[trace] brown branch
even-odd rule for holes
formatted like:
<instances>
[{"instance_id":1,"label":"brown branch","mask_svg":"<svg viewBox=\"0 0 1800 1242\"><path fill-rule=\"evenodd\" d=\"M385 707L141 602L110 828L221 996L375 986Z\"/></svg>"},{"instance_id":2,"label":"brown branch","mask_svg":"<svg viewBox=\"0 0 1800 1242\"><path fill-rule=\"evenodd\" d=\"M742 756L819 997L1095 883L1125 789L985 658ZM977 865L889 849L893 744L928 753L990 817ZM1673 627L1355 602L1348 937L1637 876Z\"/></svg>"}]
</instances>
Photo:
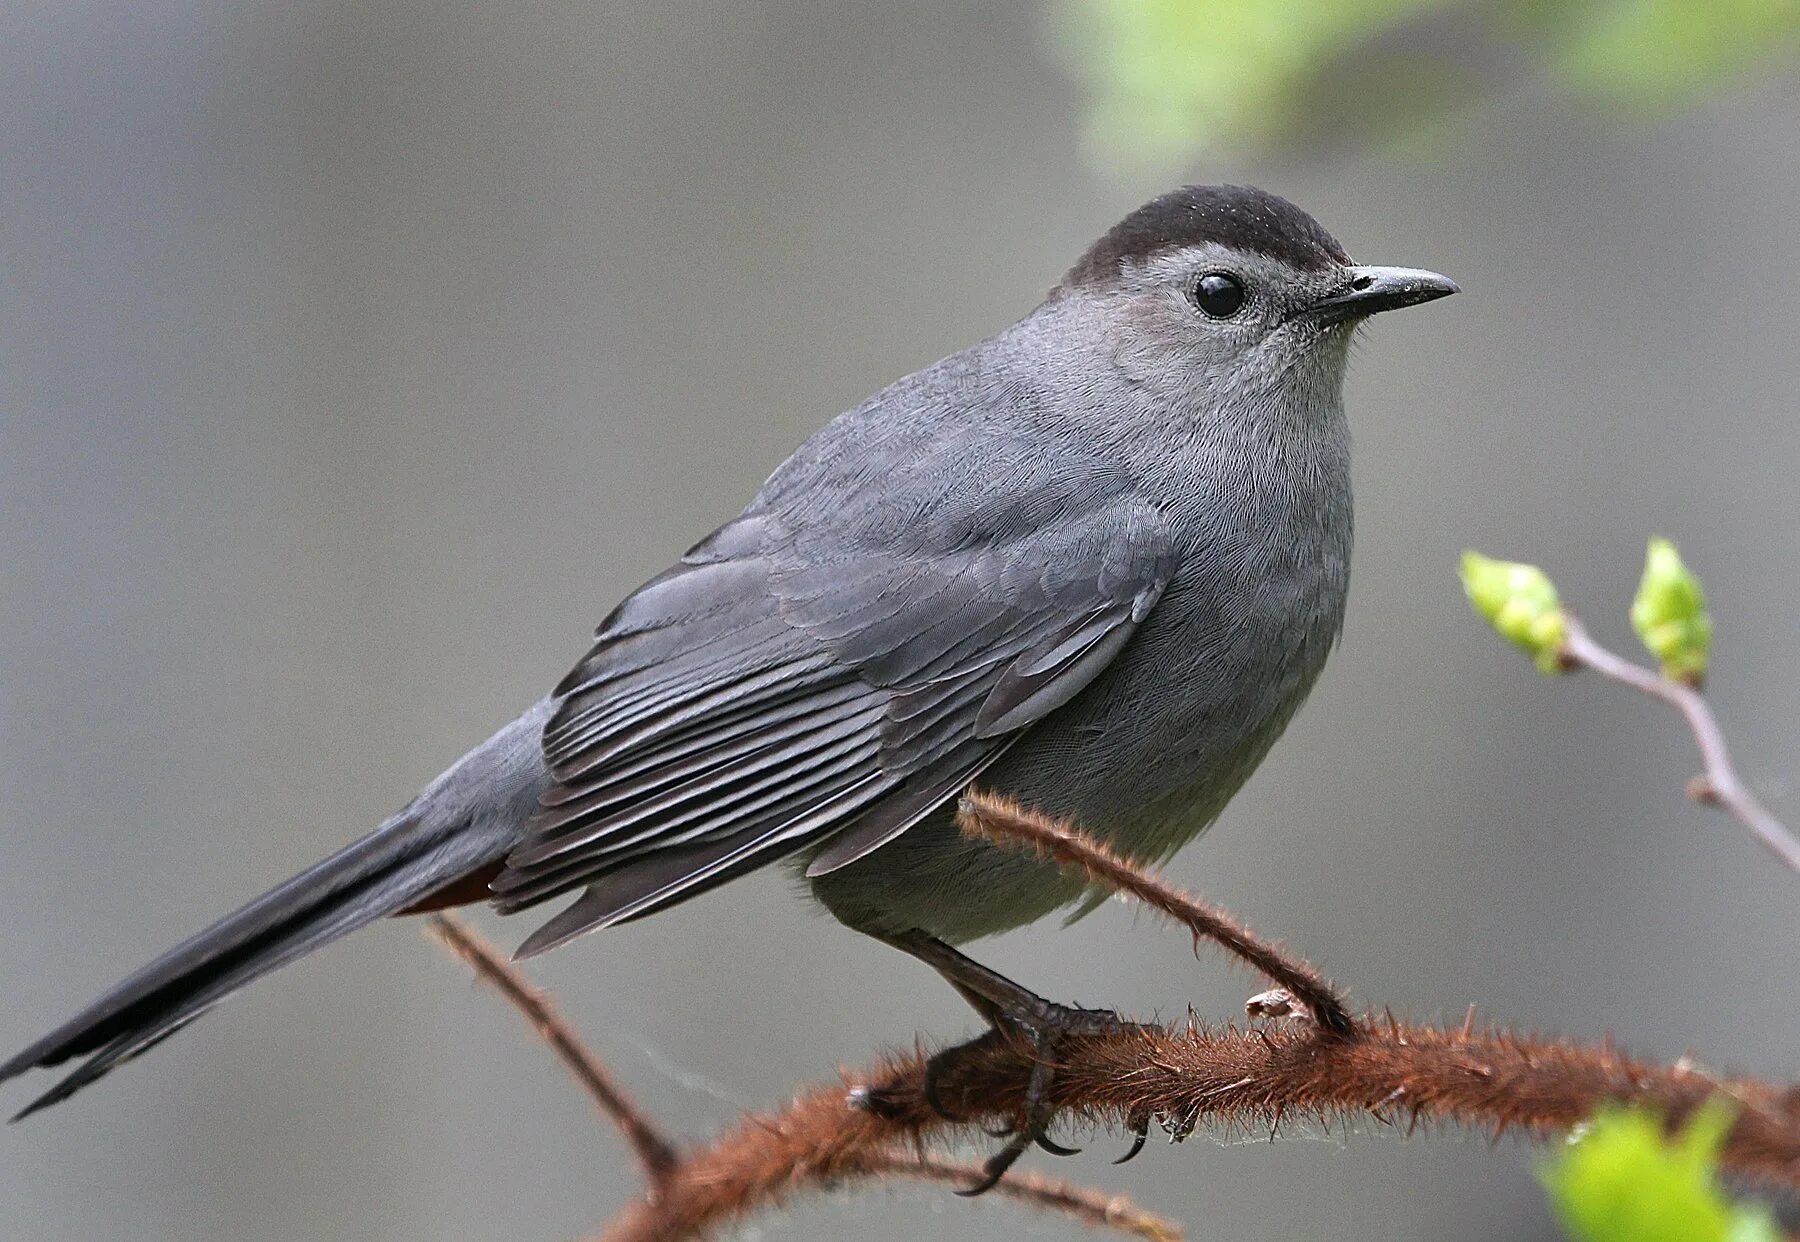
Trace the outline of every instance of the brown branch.
<instances>
[{"instance_id":1,"label":"brown branch","mask_svg":"<svg viewBox=\"0 0 1800 1242\"><path fill-rule=\"evenodd\" d=\"M550 1047L608 1120L616 1126L633 1149L653 1192L681 1163L677 1147L641 1111L605 1067L566 1024L547 997L510 964L487 941L450 914L438 913L426 920L426 931L458 956L523 1015L539 1037Z\"/></svg>"},{"instance_id":2,"label":"brown branch","mask_svg":"<svg viewBox=\"0 0 1800 1242\"><path fill-rule=\"evenodd\" d=\"M1123 1194L1108 1194L1028 1170L1013 1170L991 1193L1040 1210L1051 1210L1093 1228L1104 1228L1153 1242L1178 1242L1185 1235L1177 1223L1140 1210ZM929 1155L889 1153L876 1155L870 1165L873 1177L906 1177L961 1188L978 1183L986 1174L978 1164L935 1159Z\"/></svg>"},{"instance_id":3,"label":"brown branch","mask_svg":"<svg viewBox=\"0 0 1800 1242\"><path fill-rule=\"evenodd\" d=\"M1683 716L1693 734L1703 761L1703 775L1690 785L1690 794L1698 801L1723 808L1745 825L1762 843L1793 870L1800 873L1800 841L1759 802L1737 774L1719 726L1706 701L1695 687L1661 676L1657 672L1624 659L1598 643L1572 614L1565 613L1566 635L1561 653L1567 665L1586 668L1639 690L1676 708Z\"/></svg>"},{"instance_id":4,"label":"brown branch","mask_svg":"<svg viewBox=\"0 0 1800 1242\"><path fill-rule=\"evenodd\" d=\"M1304 962L1252 936L1241 924L1122 860L1081 831L973 793L959 809L967 829L1031 849L1148 904L1256 966L1304 1004L1308 1019L1251 1026L1121 1027L1066 1036L1047 1090L1055 1107L1092 1124L1137 1129L1156 1121L1177 1141L1200 1127L1270 1134L1294 1119L1327 1124L1364 1116L1385 1124L1450 1123L1499 1135L1511 1130L1538 1138L1567 1132L1605 1102L1646 1107L1675 1128L1717 1092L1732 1098L1738 1110L1720 1162L1734 1172L1800 1189L1800 1089L1714 1076L1684 1061L1668 1068L1621 1057L1609 1038L1596 1047L1476 1029L1473 1014L1457 1029L1403 1023L1389 1015L1351 1019L1332 985ZM936 1065L928 1091L924 1053L890 1059L836 1083L809 1089L782 1111L749 1114L712 1143L680 1151L635 1109L538 992L470 930L440 916L431 929L520 1009L637 1149L649 1179L646 1194L608 1226L604 1242L671 1242L699 1238L807 1190L903 1176L950 1183L974 1178L977 1170L933 1159L924 1147L973 1125L1013 1124L1022 1111L1036 1061L1028 1040L1013 1031L992 1031ZM1176 1237L1173 1226L1104 1194L1014 1171L997 1192L1086 1224L1155 1239Z\"/></svg>"},{"instance_id":5,"label":"brown branch","mask_svg":"<svg viewBox=\"0 0 1800 1242\"><path fill-rule=\"evenodd\" d=\"M1750 1081L1718 1079L1692 1068L1651 1066L1596 1048L1498 1033L1453 1031L1386 1020L1364 1020L1350 1038L1320 1038L1314 1026L1272 1031L1198 1027L1190 1031L1126 1030L1074 1037L1065 1047L1050 1089L1057 1105L1101 1124L1120 1125L1139 1117L1159 1117L1177 1138L1199 1126L1271 1133L1293 1120L1333 1121L1359 1114L1387 1123L1450 1122L1498 1135L1510 1130L1540 1137L1564 1133L1607 1101L1649 1106L1676 1126L1717 1090L1737 1100L1740 1111L1722 1158L1727 1168L1800 1187L1800 1109L1791 1093ZM923 1057L914 1055L805 1094L782 1112L749 1116L709 1146L690 1152L656 1199L628 1208L603 1235L605 1242L669 1242L700 1237L803 1188L879 1176L895 1151L942 1136L952 1128L925 1097ZM1020 1109L1033 1061L1024 1042L991 1037L938 1081L938 1097L965 1122L1011 1122ZM873 1094L883 1101L879 1111L850 1105Z\"/></svg>"},{"instance_id":6,"label":"brown branch","mask_svg":"<svg viewBox=\"0 0 1800 1242\"><path fill-rule=\"evenodd\" d=\"M654 1200L647 1198L624 1211L601 1235L602 1242L665 1242L701 1238L756 1211L782 1204L796 1192L900 1175L968 1185L980 1171L924 1157L918 1146L929 1134L951 1127L927 1106L918 1116L888 1117L851 1105L855 1090L848 1080L809 1091L778 1113L749 1114L711 1145L691 1151ZM1126 1200L1068 1186L1052 1179L1014 1174L995 1189L1032 1206L1060 1211L1086 1224L1154 1239L1180 1237L1178 1227L1134 1209ZM878 1067L873 1079L922 1091L923 1057Z\"/></svg>"},{"instance_id":7,"label":"brown branch","mask_svg":"<svg viewBox=\"0 0 1800 1242\"><path fill-rule=\"evenodd\" d=\"M532 1029L555 1053L609 1121L621 1131L634 1150L648 1182L645 1207L655 1212L671 1179L690 1165L680 1150L630 1099L598 1058L568 1026L545 996L483 936L451 915L439 913L426 920L426 931L461 959L525 1017ZM1180 1238L1180 1229L1172 1223L1134 1208L1123 1196L1109 1195L1034 1174L1021 1174L995 1190L1004 1197L1090 1225L1161 1242ZM908 1154L871 1149L838 1175L840 1179L898 1176L966 1185L980 1177L978 1168L933 1159L919 1150ZM756 1202L746 1202L741 1213L782 1197L778 1189L770 1187Z\"/></svg>"},{"instance_id":8,"label":"brown branch","mask_svg":"<svg viewBox=\"0 0 1800 1242\"><path fill-rule=\"evenodd\" d=\"M1100 842L1068 824L1027 809L1012 800L969 789L958 803L958 822L966 834L984 838L1006 848L1031 851L1096 884L1127 895L1187 928L1197 940L1212 941L1280 986L1304 1006L1323 1029L1337 1035L1349 1034L1354 1025L1347 1006L1335 986L1309 963L1260 938L1229 913L1209 905L1127 861Z\"/></svg>"}]
</instances>

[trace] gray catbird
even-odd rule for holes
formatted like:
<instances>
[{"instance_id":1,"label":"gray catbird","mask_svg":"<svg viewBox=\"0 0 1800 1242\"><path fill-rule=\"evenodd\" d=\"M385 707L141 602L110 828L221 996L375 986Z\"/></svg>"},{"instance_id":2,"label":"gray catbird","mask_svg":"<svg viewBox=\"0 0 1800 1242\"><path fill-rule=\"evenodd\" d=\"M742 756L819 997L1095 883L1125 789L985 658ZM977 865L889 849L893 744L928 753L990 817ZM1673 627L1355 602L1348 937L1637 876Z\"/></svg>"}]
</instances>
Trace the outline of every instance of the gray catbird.
<instances>
[{"instance_id":1,"label":"gray catbird","mask_svg":"<svg viewBox=\"0 0 1800 1242\"><path fill-rule=\"evenodd\" d=\"M1087 894L1047 863L965 839L953 823L956 795L972 782L1083 826L1138 861L1162 860L1212 821L1276 740L1312 685L1341 629L1353 516L1342 386L1353 325L1369 315L1455 293L1454 283L1430 271L1356 266L1317 221L1284 199L1247 187L1186 187L1145 204L1092 245L1040 306L1011 328L896 383L824 426L775 472L746 509L612 611L588 653L551 693L460 760L377 830L173 949L0 1067L0 1077L87 1058L20 1116L61 1100L149 1048L252 980L382 916L486 899L510 913L580 889L580 896L523 942L521 956L672 905L774 860L792 859L838 919L930 962L992 1020L1040 1032L1080 1012L1047 1004L948 947L1024 924Z\"/></svg>"}]
</instances>

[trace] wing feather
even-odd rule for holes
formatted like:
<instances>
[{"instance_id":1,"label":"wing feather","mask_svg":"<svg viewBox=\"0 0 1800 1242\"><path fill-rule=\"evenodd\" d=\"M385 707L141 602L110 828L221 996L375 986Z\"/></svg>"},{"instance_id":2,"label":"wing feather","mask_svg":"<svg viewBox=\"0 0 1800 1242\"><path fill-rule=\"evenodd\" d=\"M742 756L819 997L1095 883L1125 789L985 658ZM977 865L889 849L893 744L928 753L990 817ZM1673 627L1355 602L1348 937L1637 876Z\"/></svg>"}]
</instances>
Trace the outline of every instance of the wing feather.
<instances>
[{"instance_id":1,"label":"wing feather","mask_svg":"<svg viewBox=\"0 0 1800 1242\"><path fill-rule=\"evenodd\" d=\"M521 954L541 951L592 928L637 918L797 850L817 849L807 874L823 874L876 850L958 792L1037 720L1078 694L1126 642L1173 574L1174 554L1158 513L1131 497L1081 496L1045 510L1058 520L1043 530L1019 512L937 513L941 528L917 531L894 519L874 543L826 539L755 512L698 544L685 561L622 604L597 632L595 646L564 682L543 745L556 784L493 888L500 909L514 911L580 888L587 891L525 942ZM983 528L1007 533L983 541Z\"/></svg>"}]
</instances>

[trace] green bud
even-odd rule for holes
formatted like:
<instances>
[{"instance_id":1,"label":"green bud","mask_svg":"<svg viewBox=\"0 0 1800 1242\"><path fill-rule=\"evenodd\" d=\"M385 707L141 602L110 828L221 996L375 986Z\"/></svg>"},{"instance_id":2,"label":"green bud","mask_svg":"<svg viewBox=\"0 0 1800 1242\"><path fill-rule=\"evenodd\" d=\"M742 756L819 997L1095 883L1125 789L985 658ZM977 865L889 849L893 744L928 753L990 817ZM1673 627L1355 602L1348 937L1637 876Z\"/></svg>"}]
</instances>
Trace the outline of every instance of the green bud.
<instances>
[{"instance_id":1,"label":"green bud","mask_svg":"<svg viewBox=\"0 0 1800 1242\"><path fill-rule=\"evenodd\" d=\"M1630 613L1633 626L1646 648L1659 659L1664 677L1698 686L1707 669L1713 623L1706 609L1704 593L1699 580L1683 563L1675 545L1665 538L1652 538L1649 542L1644 572Z\"/></svg>"},{"instance_id":2,"label":"green bud","mask_svg":"<svg viewBox=\"0 0 1800 1242\"><path fill-rule=\"evenodd\" d=\"M1561 656L1568 625L1553 582L1534 565L1490 559L1473 551L1464 551L1461 566L1461 576L1465 591L1474 609L1504 637L1531 655L1542 673L1562 672Z\"/></svg>"}]
</instances>

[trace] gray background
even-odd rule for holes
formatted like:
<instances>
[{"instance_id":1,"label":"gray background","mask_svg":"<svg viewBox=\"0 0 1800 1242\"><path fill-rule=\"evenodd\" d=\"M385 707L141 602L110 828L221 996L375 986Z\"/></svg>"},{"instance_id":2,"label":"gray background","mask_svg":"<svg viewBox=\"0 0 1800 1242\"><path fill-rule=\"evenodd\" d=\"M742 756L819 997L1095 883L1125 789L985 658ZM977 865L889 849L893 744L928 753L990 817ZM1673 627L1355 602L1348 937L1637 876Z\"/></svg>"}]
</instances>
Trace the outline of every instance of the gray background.
<instances>
[{"instance_id":1,"label":"gray background","mask_svg":"<svg viewBox=\"0 0 1800 1242\"><path fill-rule=\"evenodd\" d=\"M1673 716L1598 680L1545 681L1466 613L1453 572L1465 544L1542 561L1604 637L1618 641L1646 533L1669 532L1704 574L1721 624L1713 694L1746 774L1790 820L1798 820L1800 350L1800 92L1764 83L1652 127L1592 119L1528 90L1478 109L1454 139L1400 158L1325 143L1316 155L1101 176L1080 163L1081 96L1050 50L1036 5L843 4L8 5L0 28L0 1049L13 1049L155 951L369 826L559 676L615 600L735 508L810 429L877 386L1014 319L1116 215L1179 179L1257 180L1313 208L1361 259L1441 267L1465 296L1373 327L1350 382L1359 493L1358 568L1344 647L1287 739L1209 837L1170 872L1311 953L1367 1002L1458 1020L1470 1000L1502 1020L1792 1078L1798 884L1726 821L1680 800L1692 748ZM0 1134L0 1235L28 1239L556 1239L583 1234L635 1191L629 1159L519 1022L406 924L386 924L280 975L72 1103ZM959 1001L924 969L836 927L768 875L549 957L535 971L657 1117L696 1135L884 1047L968 1030ZM1124 1188L1205 1238L1551 1238L1523 1145L1333 1129L1292 1142L1195 1142L1110 1170L1117 1139L1052 1171ZM983 947L988 960L1053 995L1141 1012L1233 1014L1255 982L1116 907L1067 932L1047 923ZM744 1232L795 1237L1066 1237L1070 1225L905 1187L813 1200Z\"/></svg>"}]
</instances>

